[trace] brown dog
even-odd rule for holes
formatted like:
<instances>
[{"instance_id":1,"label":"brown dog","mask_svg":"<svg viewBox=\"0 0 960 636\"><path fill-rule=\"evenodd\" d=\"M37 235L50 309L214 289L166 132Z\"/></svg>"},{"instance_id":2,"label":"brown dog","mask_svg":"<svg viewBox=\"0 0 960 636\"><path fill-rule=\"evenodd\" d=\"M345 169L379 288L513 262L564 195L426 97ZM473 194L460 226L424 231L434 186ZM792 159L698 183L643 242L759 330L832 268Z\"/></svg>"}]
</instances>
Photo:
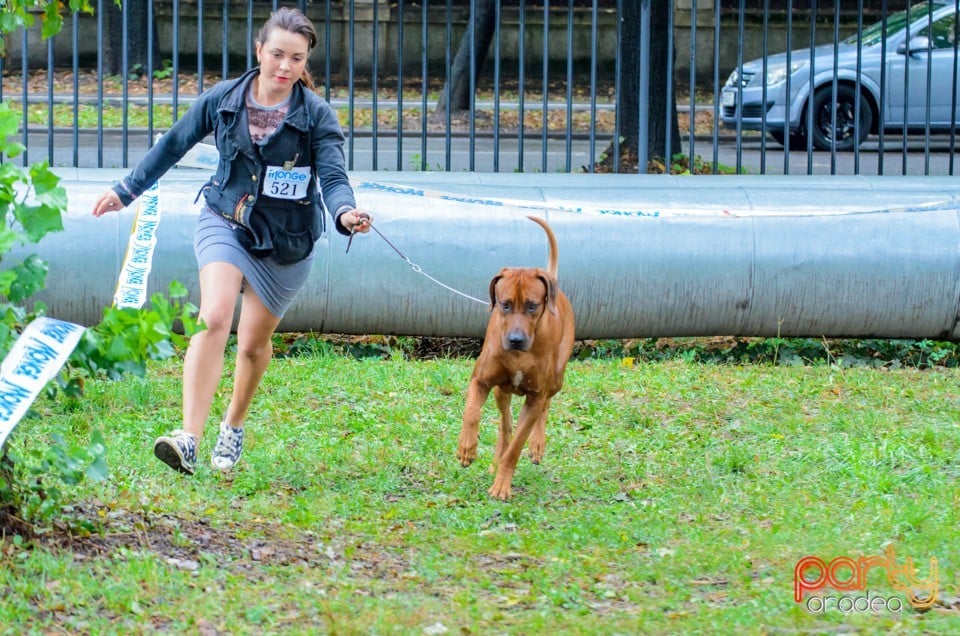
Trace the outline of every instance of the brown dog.
<instances>
[{"instance_id":1,"label":"brown dog","mask_svg":"<svg viewBox=\"0 0 960 636\"><path fill-rule=\"evenodd\" d=\"M500 416L500 421L494 461L495 480L488 493L497 499L508 500L511 494L511 482L522 448L529 437L531 461L538 465L544 454L546 420L551 398L561 389L566 365L574 345L574 316L570 302L557 285L558 250L555 237L549 225L540 218L528 216L545 230L550 245L547 270L539 268L503 268L490 282L491 313L481 352L478 357L469 383L459 439L458 458L465 468L476 459L481 409L492 388ZM515 434L510 410L512 394L525 396Z\"/></svg>"}]
</instances>

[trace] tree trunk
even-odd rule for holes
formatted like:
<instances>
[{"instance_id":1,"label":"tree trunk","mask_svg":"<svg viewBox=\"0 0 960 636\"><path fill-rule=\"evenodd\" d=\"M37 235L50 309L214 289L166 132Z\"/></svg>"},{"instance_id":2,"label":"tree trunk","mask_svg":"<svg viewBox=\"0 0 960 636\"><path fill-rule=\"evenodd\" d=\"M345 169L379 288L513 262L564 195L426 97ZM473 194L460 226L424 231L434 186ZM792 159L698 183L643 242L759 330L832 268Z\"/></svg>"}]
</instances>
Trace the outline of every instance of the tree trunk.
<instances>
[{"instance_id":1,"label":"tree trunk","mask_svg":"<svg viewBox=\"0 0 960 636\"><path fill-rule=\"evenodd\" d=\"M625 0L621 6L622 35L619 52L620 62L619 92L617 98L617 118L621 140L619 145L618 170L638 171L637 162L639 143L645 141L648 160L661 160L669 166L669 158L681 152L678 118L674 101L670 115L671 147L666 148L667 116L667 87L673 80L668 75L668 61L675 52L669 50L667 37L651 37L649 50L650 78L648 105L646 116L648 135L646 140L639 140L641 115L639 101L641 25L641 10L642 0ZM669 4L663 0L650 0L651 9L650 24L650 35L666 33L669 26ZM606 158L602 164L612 169L615 148L612 142L605 152Z\"/></svg>"},{"instance_id":2,"label":"tree trunk","mask_svg":"<svg viewBox=\"0 0 960 636\"><path fill-rule=\"evenodd\" d=\"M476 0L476 15L471 16L457 52L451 66L451 74L446 88L439 98L436 113L445 113L447 89L449 86L450 112L460 111L469 109L471 96L470 51L471 38L470 33L473 29L474 59L475 64L473 69L474 87L484 65L496 28L496 9L498 0Z\"/></svg>"},{"instance_id":3,"label":"tree trunk","mask_svg":"<svg viewBox=\"0 0 960 636\"><path fill-rule=\"evenodd\" d=\"M129 2L127 6L127 70L129 75L141 77L147 72L148 42L148 11L146 2ZM104 54L104 71L110 75L120 75L123 71L123 14L121 8L110 1L104 5L106 14L107 30ZM154 21L153 30L153 63L155 70L159 65L159 60L156 24Z\"/></svg>"}]
</instances>

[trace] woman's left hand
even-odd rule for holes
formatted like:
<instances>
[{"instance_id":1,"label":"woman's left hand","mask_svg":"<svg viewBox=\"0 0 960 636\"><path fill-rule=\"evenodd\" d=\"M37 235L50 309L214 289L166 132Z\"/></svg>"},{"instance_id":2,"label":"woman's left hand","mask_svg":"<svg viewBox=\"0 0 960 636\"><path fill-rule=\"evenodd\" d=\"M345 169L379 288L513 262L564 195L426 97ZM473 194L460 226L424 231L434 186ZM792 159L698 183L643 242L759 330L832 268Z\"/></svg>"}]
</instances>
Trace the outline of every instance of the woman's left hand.
<instances>
[{"instance_id":1,"label":"woman's left hand","mask_svg":"<svg viewBox=\"0 0 960 636\"><path fill-rule=\"evenodd\" d=\"M372 222L372 216L368 213L360 209L353 209L342 214L340 218L341 224L352 234L358 232L365 233L369 232Z\"/></svg>"}]
</instances>

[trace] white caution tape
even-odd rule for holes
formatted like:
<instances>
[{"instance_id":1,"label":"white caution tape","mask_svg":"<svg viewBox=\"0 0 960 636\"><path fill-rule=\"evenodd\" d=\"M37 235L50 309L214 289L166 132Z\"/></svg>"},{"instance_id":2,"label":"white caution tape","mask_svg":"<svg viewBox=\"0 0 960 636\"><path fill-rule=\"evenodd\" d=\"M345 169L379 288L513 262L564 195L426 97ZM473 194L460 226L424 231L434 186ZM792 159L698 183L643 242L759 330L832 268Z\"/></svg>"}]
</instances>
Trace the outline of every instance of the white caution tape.
<instances>
[{"instance_id":1,"label":"white caution tape","mask_svg":"<svg viewBox=\"0 0 960 636\"><path fill-rule=\"evenodd\" d=\"M0 448L33 402L46 385L60 370L77 345L85 329L79 325L47 317L38 317L25 328L0 366Z\"/></svg>"},{"instance_id":2,"label":"white caution tape","mask_svg":"<svg viewBox=\"0 0 960 636\"><path fill-rule=\"evenodd\" d=\"M114 296L114 305L120 308L127 307L141 308L148 298L148 276L152 267L152 260L157 241L156 232L160 223L161 211L159 204L159 185L154 183L141 197L135 221L128 244L125 257Z\"/></svg>"},{"instance_id":3,"label":"white caution tape","mask_svg":"<svg viewBox=\"0 0 960 636\"><path fill-rule=\"evenodd\" d=\"M878 209L870 207L858 207L841 210L836 207L791 206L785 209L722 209L699 207L684 209L662 209L648 210L576 205L541 202L518 199L480 197L398 184L369 181L350 181L355 190L369 190L401 195L440 199L469 204L491 206L506 206L545 211L564 211L573 213L635 218L690 217L719 217L724 218L782 216L833 216L841 214L853 214L916 211L957 208L957 202L952 200L937 201L928 205ZM218 166L219 155L214 145L198 144L176 164L182 167L214 169Z\"/></svg>"},{"instance_id":4,"label":"white caution tape","mask_svg":"<svg viewBox=\"0 0 960 636\"><path fill-rule=\"evenodd\" d=\"M0 448L33 402L46 385L60 370L75 348L86 328L79 325L47 317L40 317L30 323L22 333L0 366ZM156 233L160 222L159 185L155 184L142 195L114 296L114 306L140 308L146 302L148 295L147 284L157 240Z\"/></svg>"},{"instance_id":5,"label":"white caution tape","mask_svg":"<svg viewBox=\"0 0 960 636\"><path fill-rule=\"evenodd\" d=\"M358 190L367 190L399 195L439 199L467 204L500 207L508 206L543 211L562 211L580 214L601 215L631 218L694 217L718 217L722 218L792 216L825 216L903 212L917 212L947 209L954 210L958 205L956 201L944 200L910 206L878 209L874 207L853 208L842 210L834 208L794 207L783 209L755 209L739 210L704 208L648 210L574 205L515 199L480 197L427 189L407 185L369 181L360 181L352 185Z\"/></svg>"},{"instance_id":6,"label":"white caution tape","mask_svg":"<svg viewBox=\"0 0 960 636\"><path fill-rule=\"evenodd\" d=\"M369 181L361 181L353 185L357 190L371 190L393 194L441 199L454 202L497 207L509 206L525 209L544 211L562 211L583 214L591 214L640 218L654 218L665 216L682 215L686 216L695 215L700 216L714 213L702 210L692 211L621 209L587 206L571 206L558 203L550 203L516 199L481 197L465 195L398 184L392 184ZM730 216L729 212L722 210L714 214L721 216Z\"/></svg>"}]
</instances>

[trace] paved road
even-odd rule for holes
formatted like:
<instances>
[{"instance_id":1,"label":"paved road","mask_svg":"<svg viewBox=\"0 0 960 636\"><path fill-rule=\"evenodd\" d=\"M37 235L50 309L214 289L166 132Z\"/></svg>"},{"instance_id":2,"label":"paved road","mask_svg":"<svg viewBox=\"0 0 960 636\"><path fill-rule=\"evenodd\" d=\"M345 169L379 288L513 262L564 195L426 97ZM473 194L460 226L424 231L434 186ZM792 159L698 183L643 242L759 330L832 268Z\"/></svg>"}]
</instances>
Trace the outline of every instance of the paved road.
<instances>
[{"instance_id":1,"label":"paved road","mask_svg":"<svg viewBox=\"0 0 960 636\"><path fill-rule=\"evenodd\" d=\"M734 141L723 141L719 147L720 164L732 167L741 167L742 171L755 174L826 175L935 175L939 176L960 174L960 159L955 151L951 153L951 141L949 135L931 137L928 143L921 137L908 137L905 149L903 137L885 136L883 140L883 153L881 154L879 137L873 136L860 146L859 153L815 151L809 155L805 150L785 152L784 148L772 141L762 145L759 139L744 142L739 149ZM707 141L701 146L695 146L695 153L712 158L711 141ZM960 138L954 144L955 150L960 150Z\"/></svg>"},{"instance_id":2,"label":"paved road","mask_svg":"<svg viewBox=\"0 0 960 636\"><path fill-rule=\"evenodd\" d=\"M448 152L446 136L429 136L425 153L419 136L408 135L403 138L402 151L398 158L398 143L395 135L379 135L375 141L368 133L347 141L345 149L352 158L349 168L353 170L453 171L508 172L521 171L520 147L517 138L503 138L496 142L491 137L477 138L472 144L469 138L458 136L451 138ZM51 165L62 167L98 168L117 168L134 165L148 149L147 132L131 131L124 150L120 134L109 132L99 135L94 131L84 131L78 134L75 141L72 131L54 132L53 139L44 131L29 134L27 142L27 161L32 162L48 159L52 155ZM522 172L564 172L577 171L590 163L591 143L589 139L574 139L568 144L565 139L550 139L547 144L546 163L544 164L541 139L526 139L523 145ZM593 141L594 156L599 156L608 144L606 138ZM426 168L421 167L426 156ZM374 146L377 150L374 162Z\"/></svg>"},{"instance_id":3,"label":"paved road","mask_svg":"<svg viewBox=\"0 0 960 636\"><path fill-rule=\"evenodd\" d=\"M402 149L399 153L396 135L380 135L375 139L369 134L358 134L347 146L351 170L417 171L538 172L561 172L578 171L589 166L591 156L599 158L609 144L609 137L550 138L544 155L542 138L525 138L522 153L516 137L477 137L473 142L467 137L453 136L448 144L444 135L427 137L425 150L419 135L406 135L402 141ZM950 136L934 136L926 143L922 137L908 139L905 154L903 140L898 137L885 137L883 155L879 150L879 138L872 137L862 145L859 154L814 151L809 157L806 151L791 151L785 164L785 150L773 141L762 145L759 139L746 141L738 146L730 137L721 137L715 154L711 138L697 138L694 143L694 153L708 163L713 162L749 174L794 175L955 175L960 173L960 158L951 149ZM44 131L29 133L27 141L27 161L32 162L49 159L53 167L120 168L135 164L148 149L148 135L142 131L130 131L126 150L119 134L112 132L83 131L74 136L73 131L55 132L52 137ZM689 139L683 138L683 150L689 152ZM954 149L960 149L960 140L955 140Z\"/></svg>"}]
</instances>

